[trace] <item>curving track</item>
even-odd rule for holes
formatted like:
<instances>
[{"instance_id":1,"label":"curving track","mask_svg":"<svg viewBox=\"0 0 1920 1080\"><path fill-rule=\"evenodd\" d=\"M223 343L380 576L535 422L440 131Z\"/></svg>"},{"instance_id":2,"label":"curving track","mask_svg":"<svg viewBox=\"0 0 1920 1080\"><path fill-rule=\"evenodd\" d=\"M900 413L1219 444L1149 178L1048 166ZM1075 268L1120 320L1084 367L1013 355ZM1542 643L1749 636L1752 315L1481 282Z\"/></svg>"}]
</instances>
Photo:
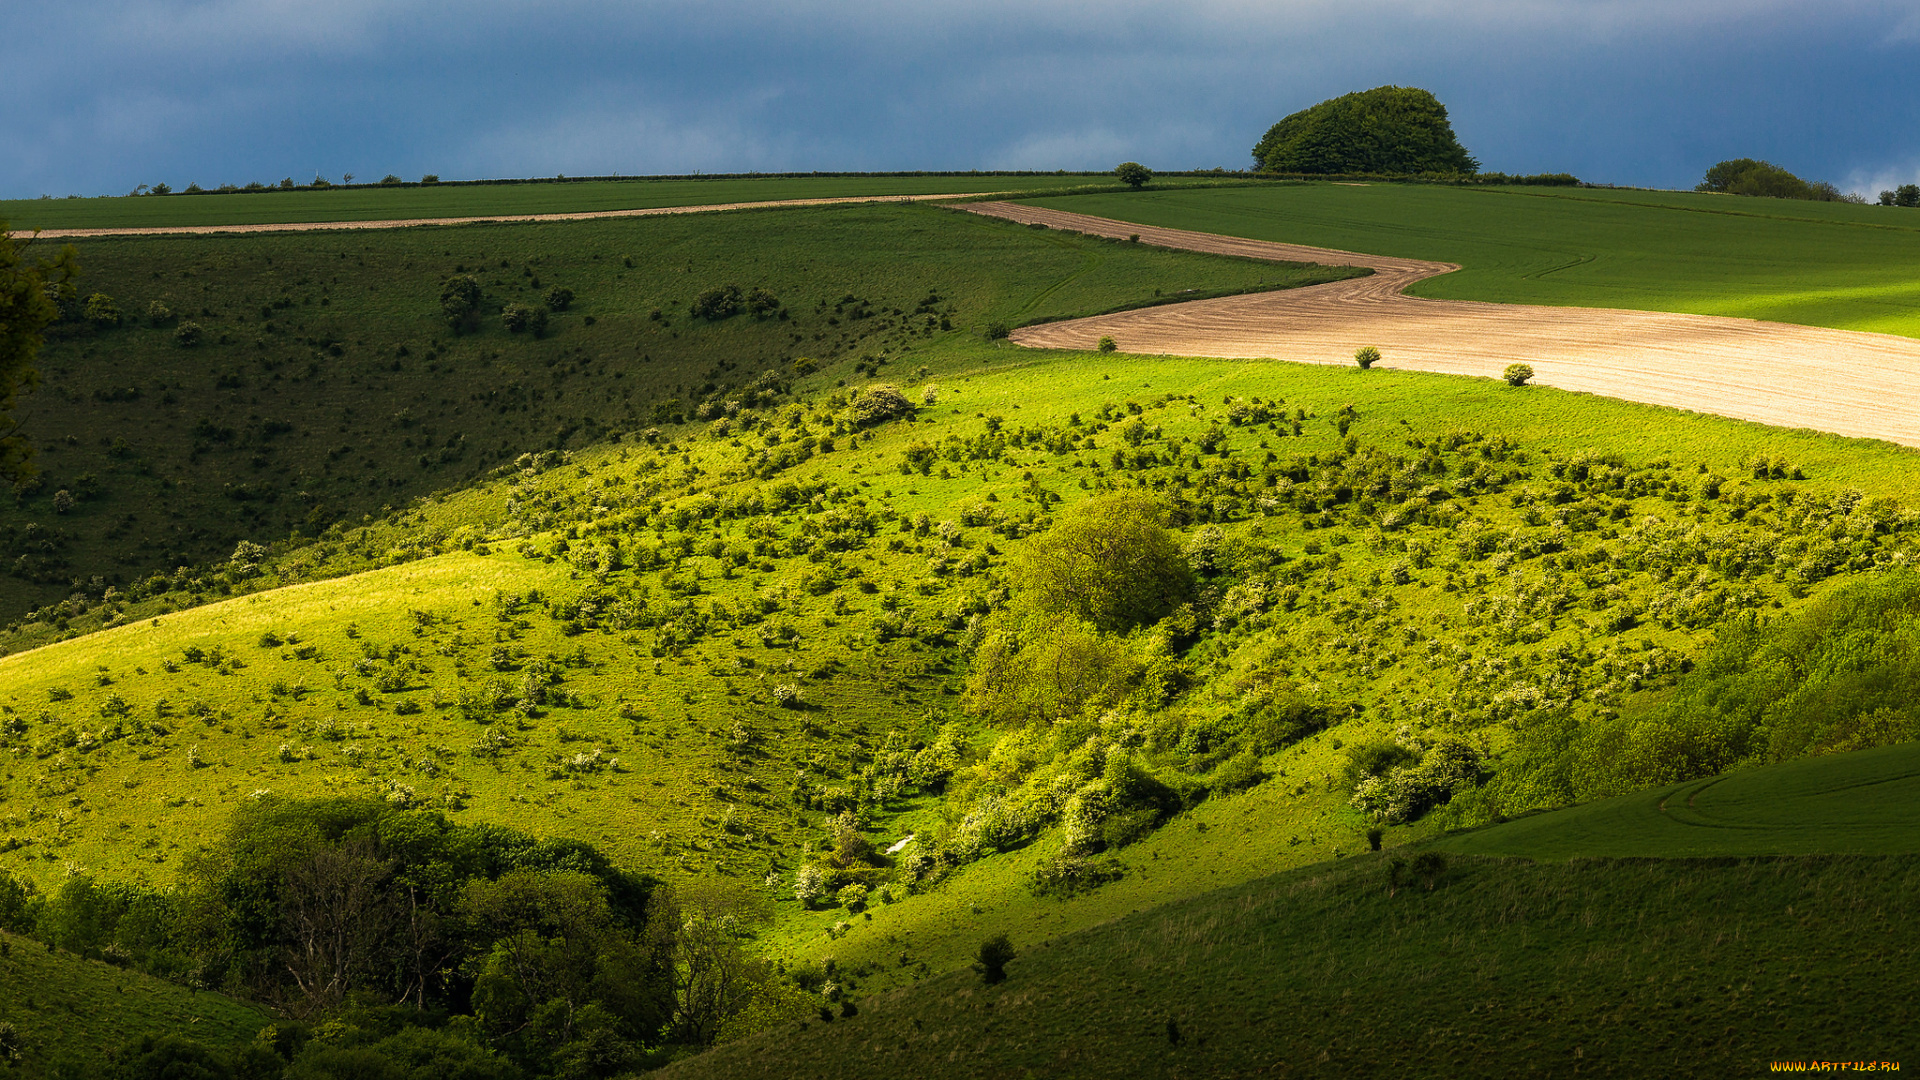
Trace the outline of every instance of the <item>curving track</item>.
<instances>
[{"instance_id":1,"label":"curving track","mask_svg":"<svg viewBox=\"0 0 1920 1080\"><path fill-rule=\"evenodd\" d=\"M1920 446L1920 339L1715 316L1417 299L1401 293L1415 281L1459 269L1451 264L1376 256L1154 227L1010 203L984 202L963 205L968 211L1055 228L1181 249L1272 260L1369 267L1373 276L1292 290L1197 301L1024 328L1011 335L1018 344L1042 348L1091 349L1107 335L1126 353L1285 360L1350 365L1355 348L1374 344L1384 355L1380 366L1497 378L1509 363L1524 362L1535 368L1535 383L1788 427L1799 427Z\"/></svg>"}]
</instances>

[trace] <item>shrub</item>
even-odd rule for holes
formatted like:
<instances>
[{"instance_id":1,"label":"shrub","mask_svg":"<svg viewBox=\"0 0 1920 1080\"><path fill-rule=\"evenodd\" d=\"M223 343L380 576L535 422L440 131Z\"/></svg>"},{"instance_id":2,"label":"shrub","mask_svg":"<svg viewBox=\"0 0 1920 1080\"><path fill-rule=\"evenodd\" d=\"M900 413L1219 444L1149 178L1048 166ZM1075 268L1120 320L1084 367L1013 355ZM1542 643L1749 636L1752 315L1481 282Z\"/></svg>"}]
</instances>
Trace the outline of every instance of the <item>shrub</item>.
<instances>
[{"instance_id":1,"label":"shrub","mask_svg":"<svg viewBox=\"0 0 1920 1080\"><path fill-rule=\"evenodd\" d=\"M1368 829L1366 835L1370 851L1377 852L1381 850L1384 830L1376 826Z\"/></svg>"},{"instance_id":2,"label":"shrub","mask_svg":"<svg viewBox=\"0 0 1920 1080\"><path fill-rule=\"evenodd\" d=\"M569 309L574 299L574 295L571 290L562 286L554 286L547 291L544 298L546 306L553 311L565 311Z\"/></svg>"},{"instance_id":3,"label":"shrub","mask_svg":"<svg viewBox=\"0 0 1920 1080\"><path fill-rule=\"evenodd\" d=\"M478 325L482 294L480 282L474 276L462 274L450 277L444 282L440 300L443 315L448 323L457 330L474 328Z\"/></svg>"},{"instance_id":4,"label":"shrub","mask_svg":"<svg viewBox=\"0 0 1920 1080\"><path fill-rule=\"evenodd\" d=\"M113 299L106 294L97 292L88 297L83 312L83 317L97 327L104 328L118 325L121 320L121 314Z\"/></svg>"},{"instance_id":5,"label":"shrub","mask_svg":"<svg viewBox=\"0 0 1920 1080\"><path fill-rule=\"evenodd\" d=\"M1229 793L1253 787L1265 781L1269 777L1258 756L1250 751L1243 751L1216 768L1208 781L1209 790L1219 793Z\"/></svg>"},{"instance_id":6,"label":"shrub","mask_svg":"<svg viewBox=\"0 0 1920 1080\"><path fill-rule=\"evenodd\" d=\"M983 333L988 341L1007 339L1010 335L1010 328L1004 322L996 322L988 325Z\"/></svg>"},{"instance_id":7,"label":"shrub","mask_svg":"<svg viewBox=\"0 0 1920 1080\"><path fill-rule=\"evenodd\" d=\"M1368 346L1361 348L1355 352L1354 357L1356 363L1363 370L1369 369L1381 360L1381 353L1376 347Z\"/></svg>"},{"instance_id":8,"label":"shrub","mask_svg":"<svg viewBox=\"0 0 1920 1080\"><path fill-rule=\"evenodd\" d=\"M1129 161L1116 166L1115 175L1118 180L1137 190L1149 182L1152 174L1149 169L1136 162Z\"/></svg>"},{"instance_id":9,"label":"shrub","mask_svg":"<svg viewBox=\"0 0 1920 1080\"><path fill-rule=\"evenodd\" d=\"M1122 879L1126 869L1117 859L1109 858L1096 860L1081 855L1061 854L1038 863L1030 873L1028 883L1030 891L1037 896L1069 897L1093 890L1106 883Z\"/></svg>"},{"instance_id":10,"label":"shrub","mask_svg":"<svg viewBox=\"0 0 1920 1080\"><path fill-rule=\"evenodd\" d=\"M203 331L198 323L187 321L179 324L174 333L174 340L178 346L190 348L199 345L203 337Z\"/></svg>"},{"instance_id":11,"label":"shrub","mask_svg":"<svg viewBox=\"0 0 1920 1080\"><path fill-rule=\"evenodd\" d=\"M173 313L167 305L159 300L151 301L146 310L146 316L150 324L156 327L165 325L173 319Z\"/></svg>"},{"instance_id":12,"label":"shrub","mask_svg":"<svg viewBox=\"0 0 1920 1080\"><path fill-rule=\"evenodd\" d=\"M745 300L746 309L757 318L764 318L777 312L781 306L779 299L769 291L763 288L756 288L747 293Z\"/></svg>"},{"instance_id":13,"label":"shrub","mask_svg":"<svg viewBox=\"0 0 1920 1080\"><path fill-rule=\"evenodd\" d=\"M530 332L539 337L547 326L547 308L517 304L509 304L502 311L502 325L511 333Z\"/></svg>"},{"instance_id":14,"label":"shrub","mask_svg":"<svg viewBox=\"0 0 1920 1080\"><path fill-rule=\"evenodd\" d=\"M866 906L869 891L867 886L856 882L845 886L837 892L836 898L847 911L858 911Z\"/></svg>"},{"instance_id":15,"label":"shrub","mask_svg":"<svg viewBox=\"0 0 1920 1080\"><path fill-rule=\"evenodd\" d=\"M393 186L402 184L403 182L401 178L395 174L390 173L383 177L380 183L384 186Z\"/></svg>"},{"instance_id":16,"label":"shrub","mask_svg":"<svg viewBox=\"0 0 1920 1080\"><path fill-rule=\"evenodd\" d=\"M873 426L898 417L911 417L915 410L913 404L897 387L890 384L877 384L867 388L851 405L852 419L857 426L866 427Z\"/></svg>"},{"instance_id":17,"label":"shrub","mask_svg":"<svg viewBox=\"0 0 1920 1080\"><path fill-rule=\"evenodd\" d=\"M436 174L426 174L422 176L420 183L424 185L433 185L439 183L441 178Z\"/></svg>"},{"instance_id":18,"label":"shrub","mask_svg":"<svg viewBox=\"0 0 1920 1080\"><path fill-rule=\"evenodd\" d=\"M1521 363L1507 365L1503 372L1503 378L1508 385L1515 387L1524 386L1534 376L1534 371L1529 365Z\"/></svg>"},{"instance_id":19,"label":"shrub","mask_svg":"<svg viewBox=\"0 0 1920 1080\"><path fill-rule=\"evenodd\" d=\"M1117 347L1114 339L1110 336L1102 336L1097 343L1097 350L1102 353L1111 353L1116 351Z\"/></svg>"},{"instance_id":20,"label":"shrub","mask_svg":"<svg viewBox=\"0 0 1920 1080\"><path fill-rule=\"evenodd\" d=\"M973 969L982 975L985 984L994 985L1006 980L1005 965L1018 957L1007 935L1001 934L988 939L980 946Z\"/></svg>"},{"instance_id":21,"label":"shrub","mask_svg":"<svg viewBox=\"0 0 1920 1080\"><path fill-rule=\"evenodd\" d=\"M705 290L696 296L689 309L692 316L711 321L716 321L732 316L740 310L742 299L742 291L738 286L729 284Z\"/></svg>"},{"instance_id":22,"label":"shrub","mask_svg":"<svg viewBox=\"0 0 1920 1080\"><path fill-rule=\"evenodd\" d=\"M798 868L795 874L794 896L805 908L809 908L827 892L826 876L820 867L810 862Z\"/></svg>"}]
</instances>

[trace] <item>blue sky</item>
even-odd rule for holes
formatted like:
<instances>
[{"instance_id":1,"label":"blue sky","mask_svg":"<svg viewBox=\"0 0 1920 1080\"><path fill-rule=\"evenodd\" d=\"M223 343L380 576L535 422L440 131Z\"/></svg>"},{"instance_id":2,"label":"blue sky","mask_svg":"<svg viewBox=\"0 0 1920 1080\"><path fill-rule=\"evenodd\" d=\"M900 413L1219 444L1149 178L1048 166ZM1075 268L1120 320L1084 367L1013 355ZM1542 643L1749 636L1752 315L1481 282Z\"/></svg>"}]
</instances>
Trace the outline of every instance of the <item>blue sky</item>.
<instances>
[{"instance_id":1,"label":"blue sky","mask_svg":"<svg viewBox=\"0 0 1920 1080\"><path fill-rule=\"evenodd\" d=\"M7 9L8 62L0 70L0 197L122 193L141 183L204 184L436 173L450 178L749 171L1013 168L1105 169L1126 158L1164 169L1248 166L1252 144L1279 117L1333 95L1390 83L1430 88L1448 107L1460 138L1489 170L1573 172L1594 182L1689 187L1713 161L1752 155L1865 194L1920 178L1920 2L1757 0L1189 0L1178 3L984 0L974 3L526 0L19 0Z\"/></svg>"}]
</instances>

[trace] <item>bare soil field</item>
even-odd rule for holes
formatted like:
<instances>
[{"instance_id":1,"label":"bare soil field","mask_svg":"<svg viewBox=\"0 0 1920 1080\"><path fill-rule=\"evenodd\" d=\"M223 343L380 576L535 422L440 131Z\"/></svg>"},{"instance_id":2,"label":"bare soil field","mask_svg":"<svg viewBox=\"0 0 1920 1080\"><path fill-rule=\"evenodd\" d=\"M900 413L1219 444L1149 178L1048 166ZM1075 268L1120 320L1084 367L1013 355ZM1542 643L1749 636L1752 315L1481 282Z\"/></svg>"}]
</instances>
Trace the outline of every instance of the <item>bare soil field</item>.
<instances>
[{"instance_id":1,"label":"bare soil field","mask_svg":"<svg viewBox=\"0 0 1920 1080\"><path fill-rule=\"evenodd\" d=\"M907 202L976 197L964 194L938 194L872 195L761 201L566 213L401 219L384 220L106 228L46 229L33 234L42 239L53 239L145 235L200 235L242 233L385 229L489 223L544 222L701 213L756 208Z\"/></svg>"},{"instance_id":2,"label":"bare soil field","mask_svg":"<svg viewBox=\"0 0 1920 1080\"><path fill-rule=\"evenodd\" d=\"M1034 348L1091 349L1106 335L1128 353L1234 358L1266 358L1350 366L1357 347L1379 347L1385 367L1497 378L1513 362L1534 368L1534 383L1753 421L1920 446L1920 339L1714 316L1418 299L1401 294L1412 282L1459 268L1451 264L1385 257L1147 226L1009 203L981 202L963 209L1031 224L1188 250L1252 258L1370 267L1375 275L1295 290L1195 301L1018 329L1011 340Z\"/></svg>"}]
</instances>

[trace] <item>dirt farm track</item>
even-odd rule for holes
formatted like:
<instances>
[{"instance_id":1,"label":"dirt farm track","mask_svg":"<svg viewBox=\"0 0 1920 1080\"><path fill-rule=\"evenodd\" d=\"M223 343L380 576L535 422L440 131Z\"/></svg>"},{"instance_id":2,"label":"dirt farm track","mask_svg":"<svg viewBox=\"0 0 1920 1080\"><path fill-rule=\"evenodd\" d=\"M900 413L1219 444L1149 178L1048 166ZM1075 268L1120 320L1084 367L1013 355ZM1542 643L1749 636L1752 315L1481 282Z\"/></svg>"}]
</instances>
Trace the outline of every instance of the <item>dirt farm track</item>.
<instances>
[{"instance_id":1,"label":"dirt farm track","mask_svg":"<svg viewBox=\"0 0 1920 1080\"><path fill-rule=\"evenodd\" d=\"M1496 377L1515 361L1533 366L1537 384L1748 420L1920 446L1920 339L1734 318L1621 310L1430 300L1401 295L1415 281L1457 269L1454 265L1289 245L1154 227L1009 203L966 203L966 210L1054 228L1188 250L1266 259L1369 267L1375 275L1300 289L1197 301L1022 328L1011 339L1030 347L1091 350L1106 335L1125 353L1284 360L1351 365L1354 349L1371 344L1383 352L1381 367Z\"/></svg>"},{"instance_id":2,"label":"dirt farm track","mask_svg":"<svg viewBox=\"0 0 1920 1080\"><path fill-rule=\"evenodd\" d=\"M1458 266L1154 227L1004 202L973 202L961 209L1023 223L1186 250L1262 259L1369 267L1374 275L1307 288L1174 304L1018 329L1011 340L1029 347L1092 350L1103 335L1131 354L1268 359L1350 365L1355 348L1373 344L1385 357L1378 366L1498 378L1509 363L1524 362L1535 368L1535 384L1759 422L1920 446L1920 339L1734 318L1610 309L1537 306L1419 299L1402 295L1405 287ZM953 194L804 199L561 214L283 224L46 230L41 239L96 236L308 231L649 216L764 207L957 199Z\"/></svg>"}]
</instances>

